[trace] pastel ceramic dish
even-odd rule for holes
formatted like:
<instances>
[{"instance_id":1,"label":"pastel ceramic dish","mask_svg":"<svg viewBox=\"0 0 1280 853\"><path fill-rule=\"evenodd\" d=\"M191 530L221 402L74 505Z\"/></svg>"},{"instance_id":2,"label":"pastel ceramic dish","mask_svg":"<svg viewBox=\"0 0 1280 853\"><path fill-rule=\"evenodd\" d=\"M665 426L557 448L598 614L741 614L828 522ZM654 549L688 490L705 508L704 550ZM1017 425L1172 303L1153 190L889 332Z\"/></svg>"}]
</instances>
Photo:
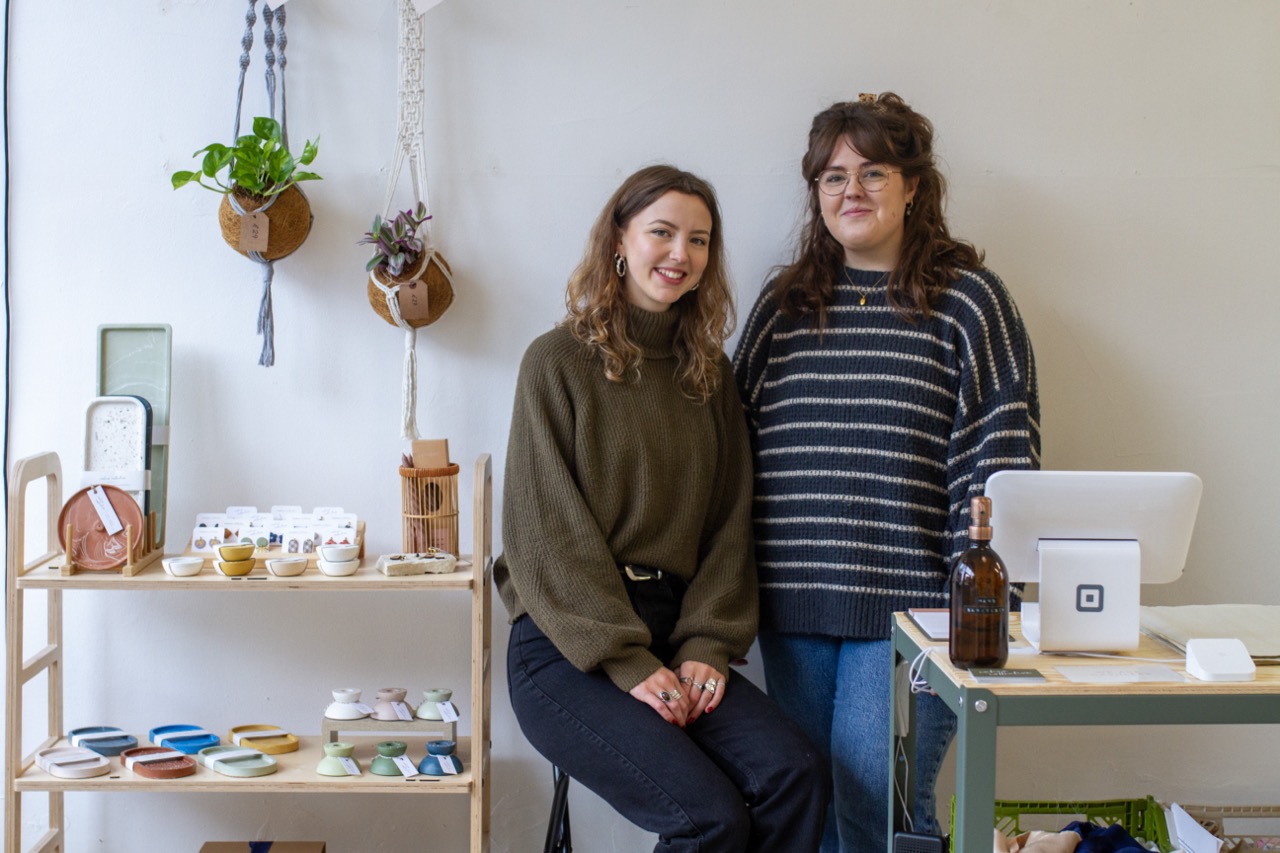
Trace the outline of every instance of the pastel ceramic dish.
<instances>
[{"instance_id":1,"label":"pastel ceramic dish","mask_svg":"<svg viewBox=\"0 0 1280 853\"><path fill-rule=\"evenodd\" d=\"M307 566L307 559L303 557L280 557L266 559L266 566L270 574L279 577L291 577L303 574Z\"/></svg>"},{"instance_id":2,"label":"pastel ceramic dish","mask_svg":"<svg viewBox=\"0 0 1280 853\"><path fill-rule=\"evenodd\" d=\"M38 767L53 776L64 778L88 778L103 775L110 772L111 767L108 758L88 749L77 747L57 747L39 750L35 755L35 762Z\"/></svg>"},{"instance_id":3,"label":"pastel ceramic dish","mask_svg":"<svg viewBox=\"0 0 1280 853\"><path fill-rule=\"evenodd\" d=\"M197 575L201 572L204 561L202 557L169 557L162 560L165 571L170 575L176 577L188 577Z\"/></svg>"},{"instance_id":4,"label":"pastel ceramic dish","mask_svg":"<svg viewBox=\"0 0 1280 853\"><path fill-rule=\"evenodd\" d=\"M318 549L321 557L326 560L332 562L345 562L357 559L359 554L359 546L355 544L321 544Z\"/></svg>"},{"instance_id":5,"label":"pastel ceramic dish","mask_svg":"<svg viewBox=\"0 0 1280 853\"><path fill-rule=\"evenodd\" d=\"M274 755L297 751L299 746L298 738L293 734L271 725L261 724L250 724L232 728L227 739L231 744L256 749L264 753Z\"/></svg>"},{"instance_id":6,"label":"pastel ceramic dish","mask_svg":"<svg viewBox=\"0 0 1280 853\"><path fill-rule=\"evenodd\" d=\"M401 769L394 759L405 754L407 750L407 744L402 741L384 741L377 744L378 755L371 761L370 772L376 775L387 776L398 776L402 775Z\"/></svg>"},{"instance_id":7,"label":"pastel ceramic dish","mask_svg":"<svg viewBox=\"0 0 1280 853\"><path fill-rule=\"evenodd\" d=\"M342 759L344 758L351 759L355 748L354 743L344 742L333 742L322 744L325 755L320 761L316 772L320 775L341 777L351 775Z\"/></svg>"},{"instance_id":8,"label":"pastel ceramic dish","mask_svg":"<svg viewBox=\"0 0 1280 853\"><path fill-rule=\"evenodd\" d=\"M419 773L435 776L454 775L462 771L462 762L454 755L456 748L456 742L451 740L439 740L426 742L427 754L418 765Z\"/></svg>"},{"instance_id":9,"label":"pastel ceramic dish","mask_svg":"<svg viewBox=\"0 0 1280 853\"><path fill-rule=\"evenodd\" d=\"M93 726L74 729L67 733L67 739L71 746L85 748L105 756L115 756L138 745L136 738L117 728L102 726Z\"/></svg>"},{"instance_id":10,"label":"pastel ceramic dish","mask_svg":"<svg viewBox=\"0 0 1280 853\"><path fill-rule=\"evenodd\" d=\"M155 745L176 750L188 755L193 755L206 748L218 745L220 741L219 736L193 725L178 724L157 727L150 730L148 738Z\"/></svg>"},{"instance_id":11,"label":"pastel ceramic dish","mask_svg":"<svg viewBox=\"0 0 1280 853\"><path fill-rule=\"evenodd\" d=\"M324 558L317 559L317 565L321 572L327 576L336 577L341 577L353 575L358 569L361 562L357 559L353 559L340 562L332 562Z\"/></svg>"},{"instance_id":12,"label":"pastel ceramic dish","mask_svg":"<svg viewBox=\"0 0 1280 853\"><path fill-rule=\"evenodd\" d=\"M220 774L235 777L255 777L275 773L278 768L276 760L260 751L252 748L224 745L202 749L199 754L201 763Z\"/></svg>"},{"instance_id":13,"label":"pastel ceramic dish","mask_svg":"<svg viewBox=\"0 0 1280 853\"><path fill-rule=\"evenodd\" d=\"M369 715L367 711L361 709L358 704L361 697L361 690L352 688L340 688L332 691L333 701L326 709L324 716L329 719L342 720L352 720L365 718Z\"/></svg>"},{"instance_id":14,"label":"pastel ceramic dish","mask_svg":"<svg viewBox=\"0 0 1280 853\"><path fill-rule=\"evenodd\" d=\"M218 571L225 576L232 577L238 577L248 575L253 569L255 564L255 560L251 558L249 559L234 561L217 561Z\"/></svg>"},{"instance_id":15,"label":"pastel ceramic dish","mask_svg":"<svg viewBox=\"0 0 1280 853\"><path fill-rule=\"evenodd\" d=\"M120 757L126 769L141 777L155 779L171 779L194 775L198 763L192 757L164 747L144 746L123 751Z\"/></svg>"},{"instance_id":16,"label":"pastel ceramic dish","mask_svg":"<svg viewBox=\"0 0 1280 853\"><path fill-rule=\"evenodd\" d=\"M449 701L452 696L452 690L445 688L434 688L423 691L423 701L417 710L416 715L418 719L439 721L444 720L437 703Z\"/></svg>"},{"instance_id":17,"label":"pastel ceramic dish","mask_svg":"<svg viewBox=\"0 0 1280 853\"><path fill-rule=\"evenodd\" d=\"M224 561L229 561L233 562L246 560L252 558L256 547L251 541L247 543L223 544L218 547L219 554Z\"/></svg>"}]
</instances>

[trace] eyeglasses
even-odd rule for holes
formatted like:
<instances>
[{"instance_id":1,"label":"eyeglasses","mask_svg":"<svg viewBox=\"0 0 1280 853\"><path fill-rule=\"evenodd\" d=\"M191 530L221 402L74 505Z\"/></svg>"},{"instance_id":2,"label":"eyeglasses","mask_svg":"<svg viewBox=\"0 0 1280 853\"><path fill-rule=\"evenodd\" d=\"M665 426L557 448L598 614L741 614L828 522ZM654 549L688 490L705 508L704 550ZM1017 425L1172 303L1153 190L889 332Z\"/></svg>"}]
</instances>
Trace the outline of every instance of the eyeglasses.
<instances>
[{"instance_id":1,"label":"eyeglasses","mask_svg":"<svg viewBox=\"0 0 1280 853\"><path fill-rule=\"evenodd\" d=\"M900 170L891 170L876 166L868 166L853 174L841 168L831 168L821 171L814 181L823 193L829 195L839 195L845 191L851 178L855 178L860 186L868 192L877 192L886 186L890 174L901 173Z\"/></svg>"}]
</instances>

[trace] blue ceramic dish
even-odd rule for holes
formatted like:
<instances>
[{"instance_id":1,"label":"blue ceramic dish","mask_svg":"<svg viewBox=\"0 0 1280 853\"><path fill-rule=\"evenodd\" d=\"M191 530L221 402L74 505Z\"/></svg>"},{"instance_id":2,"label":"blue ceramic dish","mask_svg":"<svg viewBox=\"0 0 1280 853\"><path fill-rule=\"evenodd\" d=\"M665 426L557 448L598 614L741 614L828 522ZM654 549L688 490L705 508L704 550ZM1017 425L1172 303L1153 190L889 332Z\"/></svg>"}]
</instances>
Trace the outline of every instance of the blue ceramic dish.
<instances>
[{"instance_id":1,"label":"blue ceramic dish","mask_svg":"<svg viewBox=\"0 0 1280 853\"><path fill-rule=\"evenodd\" d=\"M123 751L137 746L137 739L117 728L105 726L91 726L74 729L68 732L67 739L72 746L78 746L89 749L103 756L117 756Z\"/></svg>"},{"instance_id":2,"label":"blue ceramic dish","mask_svg":"<svg viewBox=\"0 0 1280 853\"><path fill-rule=\"evenodd\" d=\"M149 739L155 745L170 748L188 755L194 755L207 748L218 745L220 741L219 736L194 725L177 724L157 727L150 730Z\"/></svg>"}]
</instances>

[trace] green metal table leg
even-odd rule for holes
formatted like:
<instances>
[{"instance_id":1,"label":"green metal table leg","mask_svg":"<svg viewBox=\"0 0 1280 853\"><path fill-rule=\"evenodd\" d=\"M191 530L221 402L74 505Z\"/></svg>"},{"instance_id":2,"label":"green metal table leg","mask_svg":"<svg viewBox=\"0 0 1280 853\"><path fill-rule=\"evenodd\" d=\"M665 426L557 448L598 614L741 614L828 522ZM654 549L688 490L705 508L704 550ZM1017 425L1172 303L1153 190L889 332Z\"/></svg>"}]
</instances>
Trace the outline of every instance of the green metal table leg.
<instances>
[{"instance_id":1,"label":"green metal table leg","mask_svg":"<svg viewBox=\"0 0 1280 853\"><path fill-rule=\"evenodd\" d=\"M961 696L962 705L958 708L956 813L953 846L954 853L978 853L991 850L994 819L997 726L998 716L997 699L986 691L962 691Z\"/></svg>"}]
</instances>

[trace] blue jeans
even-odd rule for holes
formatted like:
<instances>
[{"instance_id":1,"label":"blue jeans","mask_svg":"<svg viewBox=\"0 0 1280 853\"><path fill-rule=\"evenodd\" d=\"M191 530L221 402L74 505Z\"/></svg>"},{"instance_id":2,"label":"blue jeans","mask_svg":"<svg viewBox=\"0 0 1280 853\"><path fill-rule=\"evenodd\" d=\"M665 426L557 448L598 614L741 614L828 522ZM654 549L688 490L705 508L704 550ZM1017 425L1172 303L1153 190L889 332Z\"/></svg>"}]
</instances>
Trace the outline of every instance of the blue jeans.
<instances>
[{"instance_id":1,"label":"blue jeans","mask_svg":"<svg viewBox=\"0 0 1280 853\"><path fill-rule=\"evenodd\" d=\"M682 730L664 721L653 709L620 690L601 671L583 672L571 665L527 615L512 626L508 656L508 681L513 709L524 734L539 752L638 826L660 835L654 853L810 853L817 851L830 792L830 772L821 754L768 697L738 672L730 675L721 704Z\"/></svg>"},{"instance_id":2,"label":"blue jeans","mask_svg":"<svg viewBox=\"0 0 1280 853\"><path fill-rule=\"evenodd\" d=\"M889 736L890 732L891 649L889 640L850 640L822 636L762 632L759 639L769 693L813 741L826 751L832 763L834 790L820 852L824 853L879 853L888 849ZM916 791L915 832L937 833L934 789L938 771L955 730L956 718L937 696L923 693L917 697L916 766L908 769Z\"/></svg>"}]
</instances>

